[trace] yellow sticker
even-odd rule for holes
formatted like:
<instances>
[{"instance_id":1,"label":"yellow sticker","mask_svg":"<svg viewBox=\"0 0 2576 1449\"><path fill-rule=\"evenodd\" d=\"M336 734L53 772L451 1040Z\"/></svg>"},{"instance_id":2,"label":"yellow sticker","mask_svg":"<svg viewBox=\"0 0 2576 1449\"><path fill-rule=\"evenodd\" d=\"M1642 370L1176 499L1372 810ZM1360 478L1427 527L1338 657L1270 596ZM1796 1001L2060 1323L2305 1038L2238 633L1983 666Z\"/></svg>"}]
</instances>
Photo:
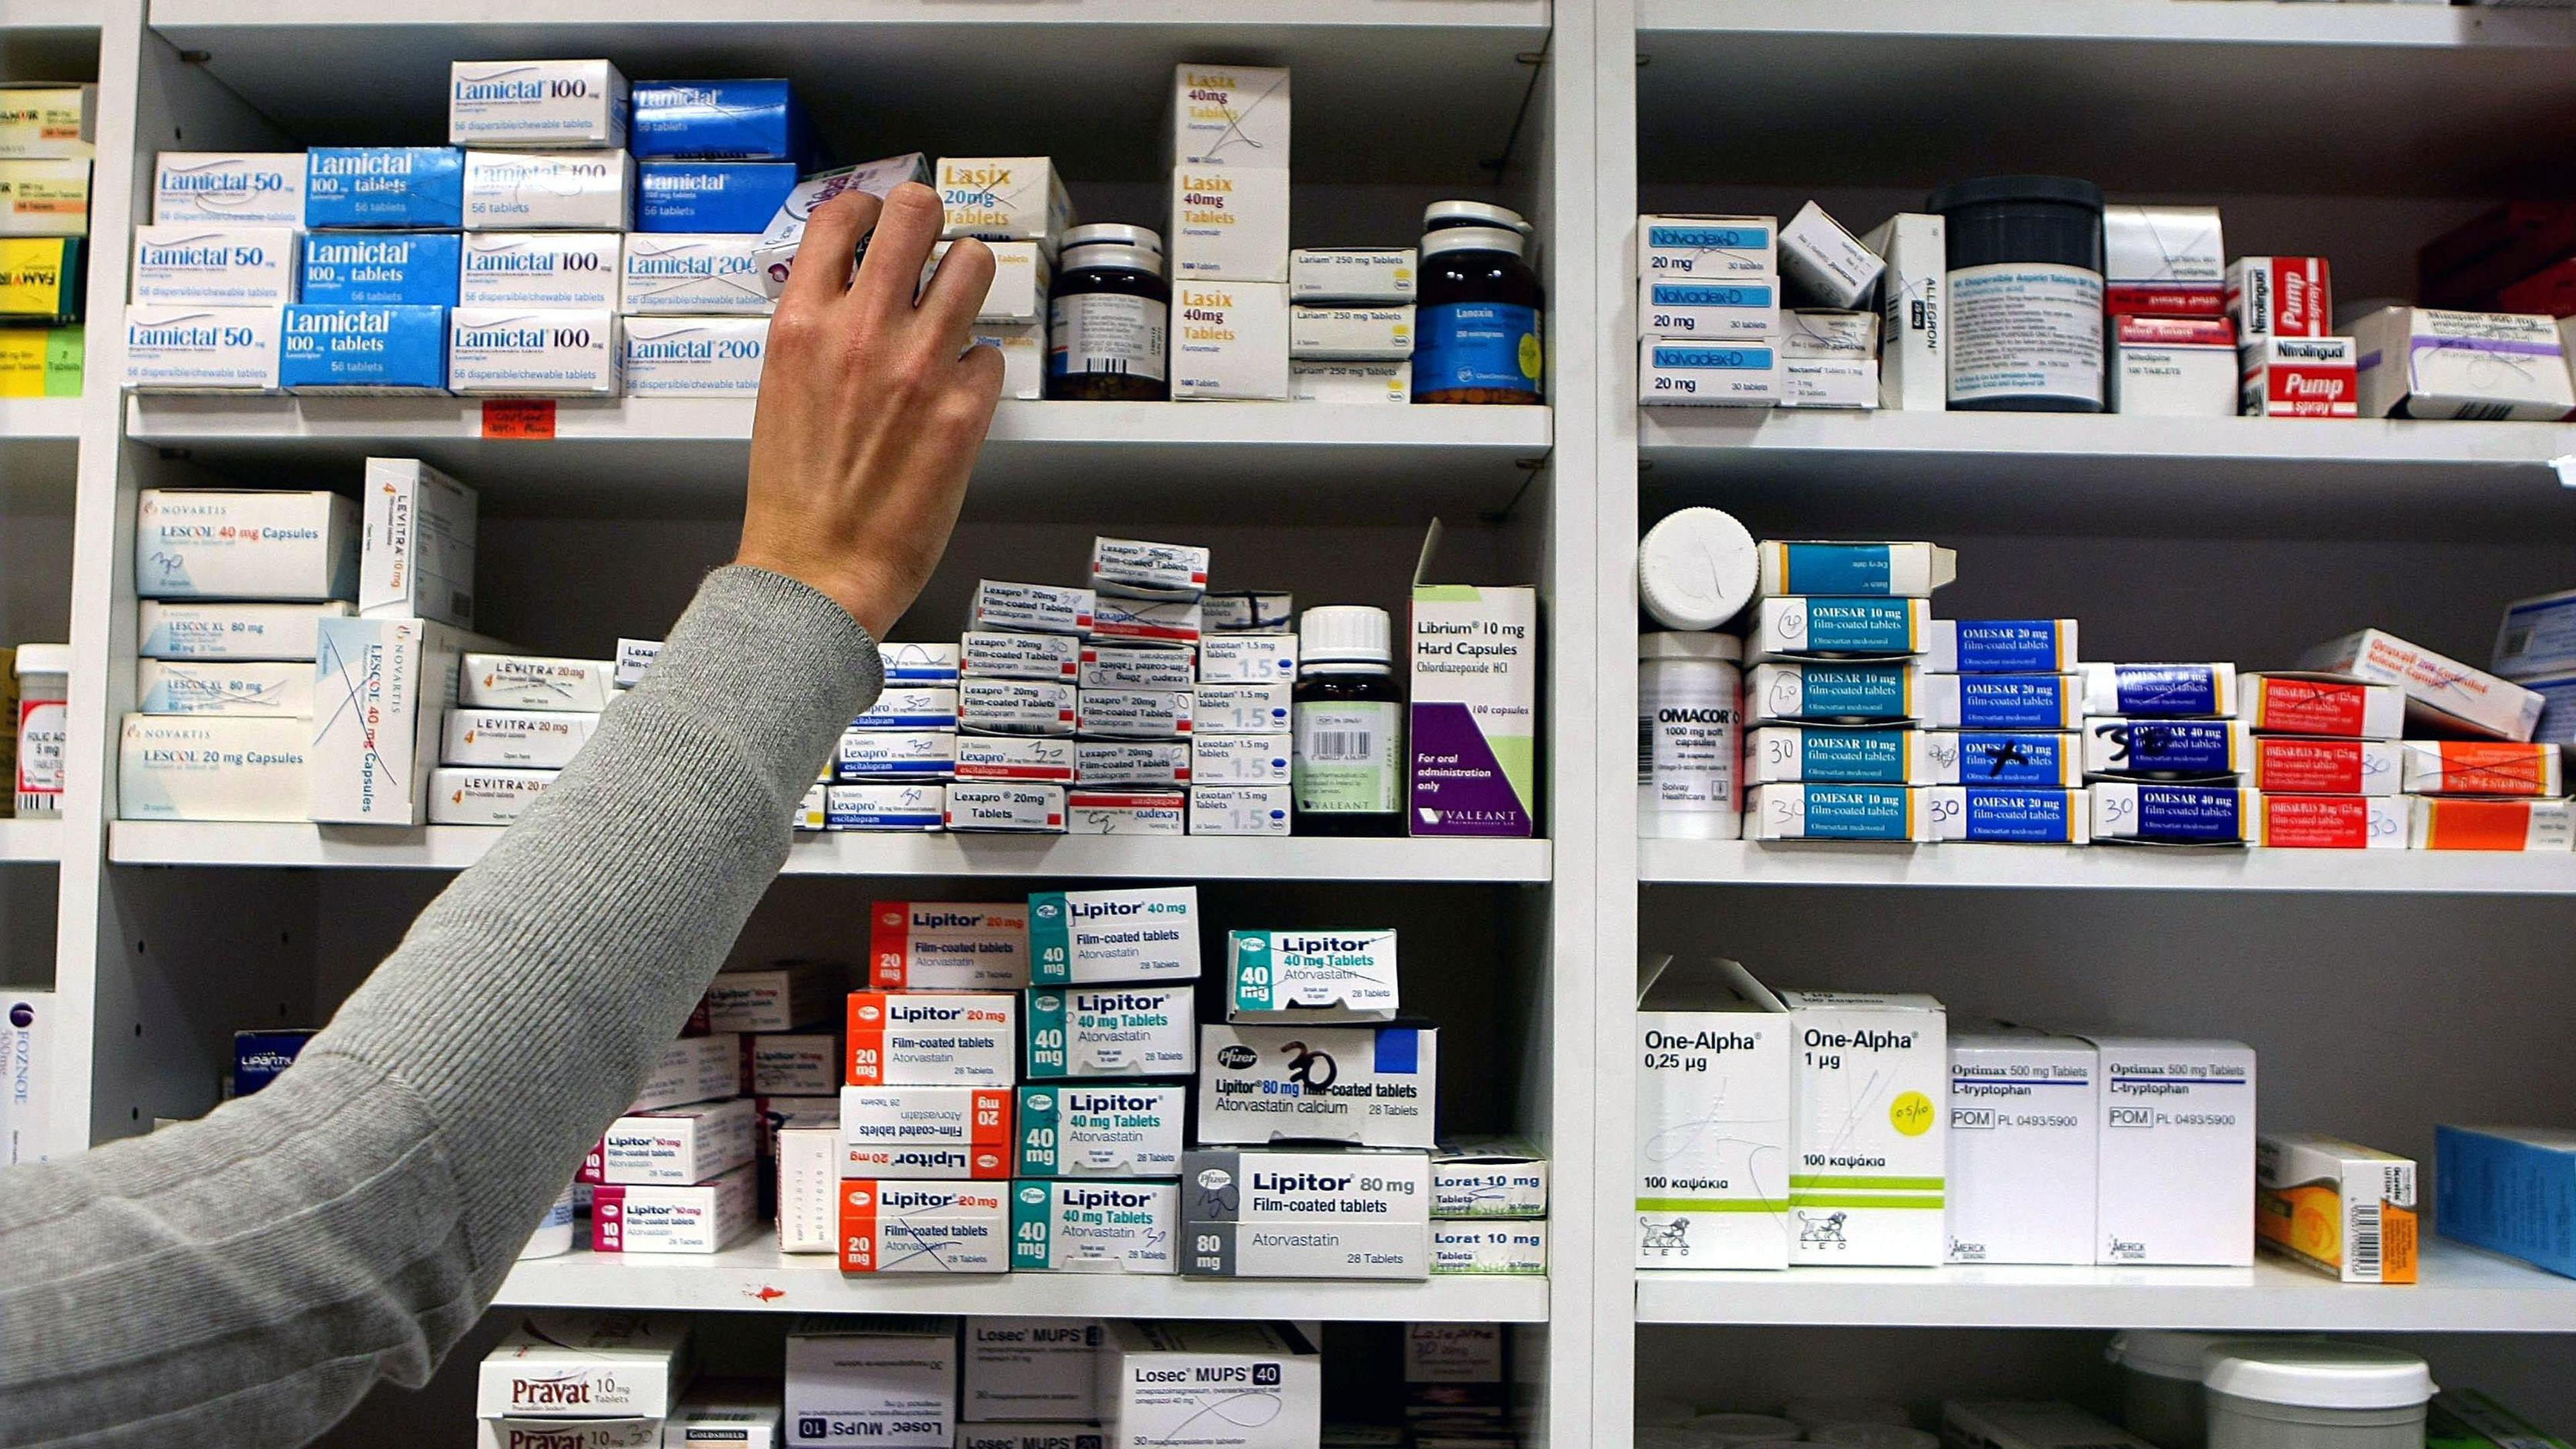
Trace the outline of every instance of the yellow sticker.
<instances>
[{"instance_id":1,"label":"yellow sticker","mask_svg":"<svg viewBox=\"0 0 2576 1449\"><path fill-rule=\"evenodd\" d=\"M1891 1123L1899 1133L1910 1137L1923 1135L1934 1122L1934 1106L1924 1093L1908 1091L1899 1095L1891 1105L1890 1113Z\"/></svg>"},{"instance_id":2,"label":"yellow sticker","mask_svg":"<svg viewBox=\"0 0 2576 1449\"><path fill-rule=\"evenodd\" d=\"M1540 377L1543 365L1542 346L1535 332L1523 334L1518 349L1518 365L1524 376L1536 382Z\"/></svg>"}]
</instances>

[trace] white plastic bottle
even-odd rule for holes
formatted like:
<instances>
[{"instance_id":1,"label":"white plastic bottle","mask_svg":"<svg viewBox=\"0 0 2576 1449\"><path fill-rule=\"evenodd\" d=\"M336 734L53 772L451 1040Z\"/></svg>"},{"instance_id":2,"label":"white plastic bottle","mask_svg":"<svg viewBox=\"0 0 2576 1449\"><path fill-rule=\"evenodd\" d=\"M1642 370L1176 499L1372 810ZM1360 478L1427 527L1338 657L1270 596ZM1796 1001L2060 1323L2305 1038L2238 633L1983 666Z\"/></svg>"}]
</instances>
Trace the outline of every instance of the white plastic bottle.
<instances>
[{"instance_id":1,"label":"white plastic bottle","mask_svg":"<svg viewBox=\"0 0 2576 1449\"><path fill-rule=\"evenodd\" d=\"M574 1187L568 1184L558 1198L553 1202L518 1256L521 1261L561 1256L573 1248L576 1223Z\"/></svg>"},{"instance_id":2,"label":"white plastic bottle","mask_svg":"<svg viewBox=\"0 0 2576 1449\"><path fill-rule=\"evenodd\" d=\"M57 644L20 645L15 653L14 671L18 688L15 811L18 818L58 818L64 786L63 767L67 732L67 701L70 646Z\"/></svg>"},{"instance_id":3,"label":"white plastic bottle","mask_svg":"<svg viewBox=\"0 0 2576 1449\"><path fill-rule=\"evenodd\" d=\"M1730 635L1673 632L1641 634L1639 642L1638 735L1639 834L1643 838L1732 840L1740 838L1742 802L1742 640Z\"/></svg>"}]
</instances>

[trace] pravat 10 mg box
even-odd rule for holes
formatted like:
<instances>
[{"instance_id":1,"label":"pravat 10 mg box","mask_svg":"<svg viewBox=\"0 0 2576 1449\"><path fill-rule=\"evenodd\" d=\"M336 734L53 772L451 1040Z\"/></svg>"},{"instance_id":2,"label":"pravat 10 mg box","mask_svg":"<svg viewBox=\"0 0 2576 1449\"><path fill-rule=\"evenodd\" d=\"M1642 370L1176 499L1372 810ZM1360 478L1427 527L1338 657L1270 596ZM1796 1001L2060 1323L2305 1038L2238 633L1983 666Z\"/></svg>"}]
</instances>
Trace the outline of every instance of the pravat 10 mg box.
<instances>
[{"instance_id":1,"label":"pravat 10 mg box","mask_svg":"<svg viewBox=\"0 0 2576 1449\"><path fill-rule=\"evenodd\" d=\"M1193 987L1186 985L1038 988L1027 992L1028 1074L1032 1080L1071 1077L1146 1077L1185 1075L1194 1070Z\"/></svg>"},{"instance_id":2,"label":"pravat 10 mg box","mask_svg":"<svg viewBox=\"0 0 2576 1449\"><path fill-rule=\"evenodd\" d=\"M1653 1268L1785 1268L1789 1260L1788 1208L1793 1121L1791 1060L1795 1036L1786 1007L1739 965L1731 961L1677 962L1667 956L1646 972L1637 1015L1639 1082L1634 1209L1636 1267Z\"/></svg>"},{"instance_id":3,"label":"pravat 10 mg box","mask_svg":"<svg viewBox=\"0 0 2576 1449\"><path fill-rule=\"evenodd\" d=\"M506 1336L478 1365L476 1411L479 1418L665 1418L691 1376L693 1355L688 1323L682 1316L564 1313L531 1314Z\"/></svg>"},{"instance_id":4,"label":"pravat 10 mg box","mask_svg":"<svg viewBox=\"0 0 2576 1449\"><path fill-rule=\"evenodd\" d=\"M1066 1083L1021 1086L1017 1091L1015 1178L1146 1178L1176 1175L1180 1169L1187 1095L1184 1087L1112 1082L1094 1084Z\"/></svg>"},{"instance_id":5,"label":"pravat 10 mg box","mask_svg":"<svg viewBox=\"0 0 2576 1449\"><path fill-rule=\"evenodd\" d=\"M1030 1271L1172 1275L1178 1271L1175 1244L1179 1234L1177 1182L1089 1180L1020 1181L1013 1189L1012 1268L1018 1271Z\"/></svg>"},{"instance_id":6,"label":"pravat 10 mg box","mask_svg":"<svg viewBox=\"0 0 2576 1449\"><path fill-rule=\"evenodd\" d=\"M1193 1276L1421 1279L1429 1274L1430 1191L1427 1155L1413 1152L1357 1150L1245 1150L1199 1149L1185 1155L1181 1188L1185 1224L1182 1272Z\"/></svg>"},{"instance_id":7,"label":"pravat 10 mg box","mask_svg":"<svg viewBox=\"0 0 2576 1449\"><path fill-rule=\"evenodd\" d=\"M1337 1026L1264 1026L1207 1023L1200 1027L1200 1087L1197 1114L1198 1140L1204 1144L1330 1141L1358 1146L1428 1148L1434 1146L1438 1029L1427 1025Z\"/></svg>"},{"instance_id":8,"label":"pravat 10 mg box","mask_svg":"<svg viewBox=\"0 0 2576 1449\"><path fill-rule=\"evenodd\" d=\"M1062 985L1110 982L1195 980L1201 973L1196 887L1033 893L1029 902L1033 985Z\"/></svg>"}]
</instances>

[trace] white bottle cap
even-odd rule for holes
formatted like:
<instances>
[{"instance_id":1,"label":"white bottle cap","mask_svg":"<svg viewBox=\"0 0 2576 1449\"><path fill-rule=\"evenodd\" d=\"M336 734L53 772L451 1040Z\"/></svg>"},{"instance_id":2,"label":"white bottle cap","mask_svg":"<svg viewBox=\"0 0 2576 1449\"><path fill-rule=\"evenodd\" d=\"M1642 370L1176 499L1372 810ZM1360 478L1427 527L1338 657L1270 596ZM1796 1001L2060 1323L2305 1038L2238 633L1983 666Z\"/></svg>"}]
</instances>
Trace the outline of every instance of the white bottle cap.
<instances>
[{"instance_id":1,"label":"white bottle cap","mask_svg":"<svg viewBox=\"0 0 2576 1449\"><path fill-rule=\"evenodd\" d=\"M1497 228L1453 226L1426 233L1420 242L1420 254L1425 257L1456 251L1484 251L1505 252L1515 256L1524 255L1525 245L1522 235L1512 230Z\"/></svg>"},{"instance_id":2,"label":"white bottle cap","mask_svg":"<svg viewBox=\"0 0 2576 1449\"><path fill-rule=\"evenodd\" d=\"M2436 1393L2425 1360L2413 1354L2375 1345L2309 1339L2230 1340L2210 1348L2204 1356L2203 1378L2208 1391L2270 1404L2327 1409L2394 1409L2421 1406Z\"/></svg>"},{"instance_id":3,"label":"white bottle cap","mask_svg":"<svg viewBox=\"0 0 2576 1449\"><path fill-rule=\"evenodd\" d=\"M1425 209L1423 225L1426 233L1457 227L1491 227L1508 229L1522 236L1532 235L1535 229L1519 212L1502 206L1469 200L1455 199L1431 203Z\"/></svg>"},{"instance_id":4,"label":"white bottle cap","mask_svg":"<svg viewBox=\"0 0 2576 1449\"><path fill-rule=\"evenodd\" d=\"M14 674L18 676L68 674L71 668L71 650L67 644L31 644L17 645L14 662Z\"/></svg>"},{"instance_id":5,"label":"white bottle cap","mask_svg":"<svg viewBox=\"0 0 2576 1449\"><path fill-rule=\"evenodd\" d=\"M1646 632L1639 635L1638 659L1642 660L1694 660L1741 661L1744 642L1738 636L1707 632Z\"/></svg>"},{"instance_id":6,"label":"white bottle cap","mask_svg":"<svg viewBox=\"0 0 2576 1449\"><path fill-rule=\"evenodd\" d=\"M1789 1442L1797 1440L1801 1431L1793 1421L1773 1416L1742 1413L1712 1413L1695 1417L1682 1426L1687 1430L1701 1435L1714 1445L1741 1445Z\"/></svg>"},{"instance_id":7,"label":"white bottle cap","mask_svg":"<svg viewBox=\"0 0 2576 1449\"><path fill-rule=\"evenodd\" d=\"M1298 652L1301 664L1348 662L1385 664L1391 662L1391 621L1388 611L1370 606L1320 606L1307 609L1300 620Z\"/></svg>"},{"instance_id":8,"label":"white bottle cap","mask_svg":"<svg viewBox=\"0 0 2576 1449\"><path fill-rule=\"evenodd\" d=\"M1065 231L1060 239L1060 245L1067 248L1098 244L1136 247L1162 254L1163 242L1159 233L1152 228L1130 223L1100 222L1074 226Z\"/></svg>"},{"instance_id":9,"label":"white bottle cap","mask_svg":"<svg viewBox=\"0 0 2576 1449\"><path fill-rule=\"evenodd\" d=\"M1713 630L1734 617L1750 602L1759 578L1758 553L1753 537L1735 518L1717 509L1696 506L1671 514L1648 531L1641 543L1639 562L1640 601L1646 612L1666 627L1679 630Z\"/></svg>"},{"instance_id":10,"label":"white bottle cap","mask_svg":"<svg viewBox=\"0 0 2576 1449\"><path fill-rule=\"evenodd\" d=\"M1787 1400L1782 1409L1783 1415L1811 1431L1830 1425L1879 1424L1905 1426L1910 1422L1902 1406L1890 1401L1852 1397L1800 1397Z\"/></svg>"},{"instance_id":11,"label":"white bottle cap","mask_svg":"<svg viewBox=\"0 0 2576 1449\"><path fill-rule=\"evenodd\" d=\"M2193 1331L2133 1329L2115 1333L2104 1352L2108 1361L2149 1376L2200 1382L2204 1356L2212 1346L2250 1336Z\"/></svg>"}]
</instances>

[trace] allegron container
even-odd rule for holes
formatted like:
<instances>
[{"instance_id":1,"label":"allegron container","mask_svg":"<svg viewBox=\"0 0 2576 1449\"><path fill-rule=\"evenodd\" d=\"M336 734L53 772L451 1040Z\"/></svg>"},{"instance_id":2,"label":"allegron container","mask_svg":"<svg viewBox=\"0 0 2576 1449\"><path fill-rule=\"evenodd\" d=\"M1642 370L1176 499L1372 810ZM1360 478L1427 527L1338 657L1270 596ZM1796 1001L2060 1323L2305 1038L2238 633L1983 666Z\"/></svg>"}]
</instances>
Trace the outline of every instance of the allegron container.
<instances>
[{"instance_id":1,"label":"allegron container","mask_svg":"<svg viewBox=\"0 0 2576 1449\"><path fill-rule=\"evenodd\" d=\"M2435 1391L2426 1362L2416 1355L2388 1347L2311 1339L2231 1340L2208 1348L2203 1359L2208 1449L2422 1449L2427 1405Z\"/></svg>"}]
</instances>

